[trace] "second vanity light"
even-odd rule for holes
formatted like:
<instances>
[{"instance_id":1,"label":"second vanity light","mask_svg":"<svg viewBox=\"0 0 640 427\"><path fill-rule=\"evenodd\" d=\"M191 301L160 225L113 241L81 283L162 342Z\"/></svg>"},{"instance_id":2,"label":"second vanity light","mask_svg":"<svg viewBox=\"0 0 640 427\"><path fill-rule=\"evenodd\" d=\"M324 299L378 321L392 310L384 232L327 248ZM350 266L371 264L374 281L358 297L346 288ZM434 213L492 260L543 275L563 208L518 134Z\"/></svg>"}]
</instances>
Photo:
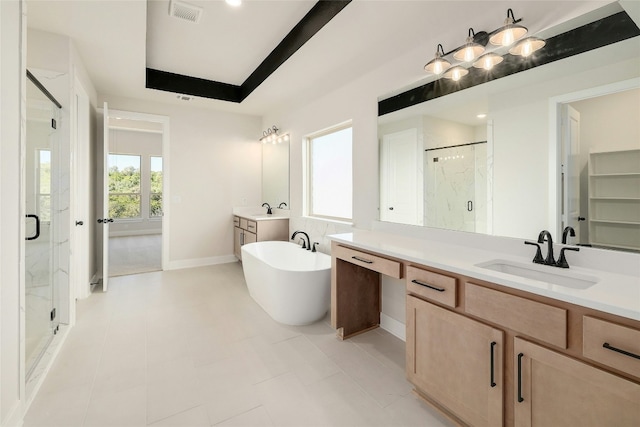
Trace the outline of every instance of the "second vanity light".
<instances>
[{"instance_id":1,"label":"second vanity light","mask_svg":"<svg viewBox=\"0 0 640 427\"><path fill-rule=\"evenodd\" d=\"M289 141L289 134L279 135L278 133L279 129L274 125L272 127L267 129L268 130L263 131L263 136L258 140L264 144L269 143L275 144Z\"/></svg>"},{"instance_id":2,"label":"second vanity light","mask_svg":"<svg viewBox=\"0 0 640 427\"><path fill-rule=\"evenodd\" d=\"M470 27L465 44L446 54L440 43L437 48L435 58L426 64L424 70L436 75L441 75L456 82L469 73L467 68L462 64L469 64L478 69L490 70L504 60L502 56L494 52L484 53L487 44L495 45L499 49L512 46L509 50L509 54L526 58L536 51L544 47L545 41L536 37L523 38L527 33L527 28L518 24L522 19L515 20L512 9L508 9L506 18L503 26L488 34L483 32L476 34L474 30ZM452 54L453 60L460 62L453 66L445 57Z\"/></svg>"}]
</instances>

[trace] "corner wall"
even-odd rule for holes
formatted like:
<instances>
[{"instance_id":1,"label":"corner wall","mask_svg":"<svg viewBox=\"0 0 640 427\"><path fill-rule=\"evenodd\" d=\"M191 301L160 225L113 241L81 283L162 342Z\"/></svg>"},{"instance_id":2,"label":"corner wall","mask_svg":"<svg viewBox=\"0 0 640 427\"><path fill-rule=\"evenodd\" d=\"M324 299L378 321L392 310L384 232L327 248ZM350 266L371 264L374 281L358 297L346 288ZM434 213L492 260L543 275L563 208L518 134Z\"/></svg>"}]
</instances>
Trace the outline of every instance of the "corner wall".
<instances>
[{"instance_id":1,"label":"corner wall","mask_svg":"<svg viewBox=\"0 0 640 427\"><path fill-rule=\"evenodd\" d=\"M0 147L0 191L2 195L0 202L0 406L0 426L12 425L20 421L24 392L21 378L24 368L21 362L24 358L21 341L21 320L20 307L23 302L21 295L24 291L20 283L20 272L22 264L20 237L24 225L20 216L21 194L20 184L21 170L21 139L24 134L24 111L20 101L25 88L24 63L24 26L23 11L24 3L20 1L0 1L0 8L0 95L0 109L2 120L0 127L0 135L2 143Z\"/></svg>"}]
</instances>

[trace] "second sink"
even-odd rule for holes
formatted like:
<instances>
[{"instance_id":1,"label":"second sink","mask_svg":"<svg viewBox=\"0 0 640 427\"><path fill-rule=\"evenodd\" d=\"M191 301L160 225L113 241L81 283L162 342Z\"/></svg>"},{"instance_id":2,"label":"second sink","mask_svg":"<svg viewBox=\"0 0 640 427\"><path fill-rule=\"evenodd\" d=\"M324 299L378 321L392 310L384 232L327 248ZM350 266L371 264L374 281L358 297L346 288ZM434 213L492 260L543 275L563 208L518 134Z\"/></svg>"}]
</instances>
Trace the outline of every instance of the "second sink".
<instances>
[{"instance_id":1,"label":"second sink","mask_svg":"<svg viewBox=\"0 0 640 427\"><path fill-rule=\"evenodd\" d=\"M487 269L512 275L576 289L587 289L595 284L599 281L598 277L579 274L573 272L542 265L534 264L528 264L505 260L498 259L476 264L476 266Z\"/></svg>"}]
</instances>

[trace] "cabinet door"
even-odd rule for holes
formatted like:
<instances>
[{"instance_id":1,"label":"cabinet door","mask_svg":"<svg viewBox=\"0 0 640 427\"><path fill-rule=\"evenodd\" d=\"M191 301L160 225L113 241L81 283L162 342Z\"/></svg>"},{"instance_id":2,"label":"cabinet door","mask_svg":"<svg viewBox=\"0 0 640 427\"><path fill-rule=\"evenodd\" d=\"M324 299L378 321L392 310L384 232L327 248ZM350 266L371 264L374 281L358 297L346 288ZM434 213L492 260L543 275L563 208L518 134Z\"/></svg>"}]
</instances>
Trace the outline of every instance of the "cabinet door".
<instances>
[{"instance_id":1,"label":"cabinet door","mask_svg":"<svg viewBox=\"0 0 640 427\"><path fill-rule=\"evenodd\" d=\"M253 243L257 241L257 235L251 232L245 231L244 234L244 239L243 244Z\"/></svg>"},{"instance_id":2,"label":"cabinet door","mask_svg":"<svg viewBox=\"0 0 640 427\"><path fill-rule=\"evenodd\" d=\"M407 296L407 377L423 394L445 407L465 423L476 427L487 426L501 426L503 422L503 331L488 326L414 297Z\"/></svg>"},{"instance_id":3,"label":"cabinet door","mask_svg":"<svg viewBox=\"0 0 640 427\"><path fill-rule=\"evenodd\" d=\"M514 350L515 364L515 426L538 426L542 427L565 426L595 427L610 426L622 427L627 426L637 426L640 419L640 385L522 339L516 337Z\"/></svg>"},{"instance_id":4,"label":"cabinet door","mask_svg":"<svg viewBox=\"0 0 640 427\"><path fill-rule=\"evenodd\" d=\"M242 235L243 231L242 229L238 227L234 227L234 254L240 261L241 259L241 245L243 244L242 239Z\"/></svg>"}]
</instances>

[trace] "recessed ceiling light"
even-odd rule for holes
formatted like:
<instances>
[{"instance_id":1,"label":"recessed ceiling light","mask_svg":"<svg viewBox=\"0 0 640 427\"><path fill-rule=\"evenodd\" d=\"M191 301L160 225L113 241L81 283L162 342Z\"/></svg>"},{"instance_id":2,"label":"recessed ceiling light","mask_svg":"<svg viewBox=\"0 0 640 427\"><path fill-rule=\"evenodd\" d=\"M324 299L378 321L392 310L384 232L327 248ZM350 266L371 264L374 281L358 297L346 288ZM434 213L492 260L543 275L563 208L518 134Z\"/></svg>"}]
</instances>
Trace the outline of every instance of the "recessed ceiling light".
<instances>
[{"instance_id":1,"label":"recessed ceiling light","mask_svg":"<svg viewBox=\"0 0 640 427\"><path fill-rule=\"evenodd\" d=\"M228 5L236 7L240 6L242 2L242 0L225 0Z\"/></svg>"},{"instance_id":2,"label":"recessed ceiling light","mask_svg":"<svg viewBox=\"0 0 640 427\"><path fill-rule=\"evenodd\" d=\"M484 113L479 113L481 114L477 114L477 118L486 118L487 115Z\"/></svg>"}]
</instances>

